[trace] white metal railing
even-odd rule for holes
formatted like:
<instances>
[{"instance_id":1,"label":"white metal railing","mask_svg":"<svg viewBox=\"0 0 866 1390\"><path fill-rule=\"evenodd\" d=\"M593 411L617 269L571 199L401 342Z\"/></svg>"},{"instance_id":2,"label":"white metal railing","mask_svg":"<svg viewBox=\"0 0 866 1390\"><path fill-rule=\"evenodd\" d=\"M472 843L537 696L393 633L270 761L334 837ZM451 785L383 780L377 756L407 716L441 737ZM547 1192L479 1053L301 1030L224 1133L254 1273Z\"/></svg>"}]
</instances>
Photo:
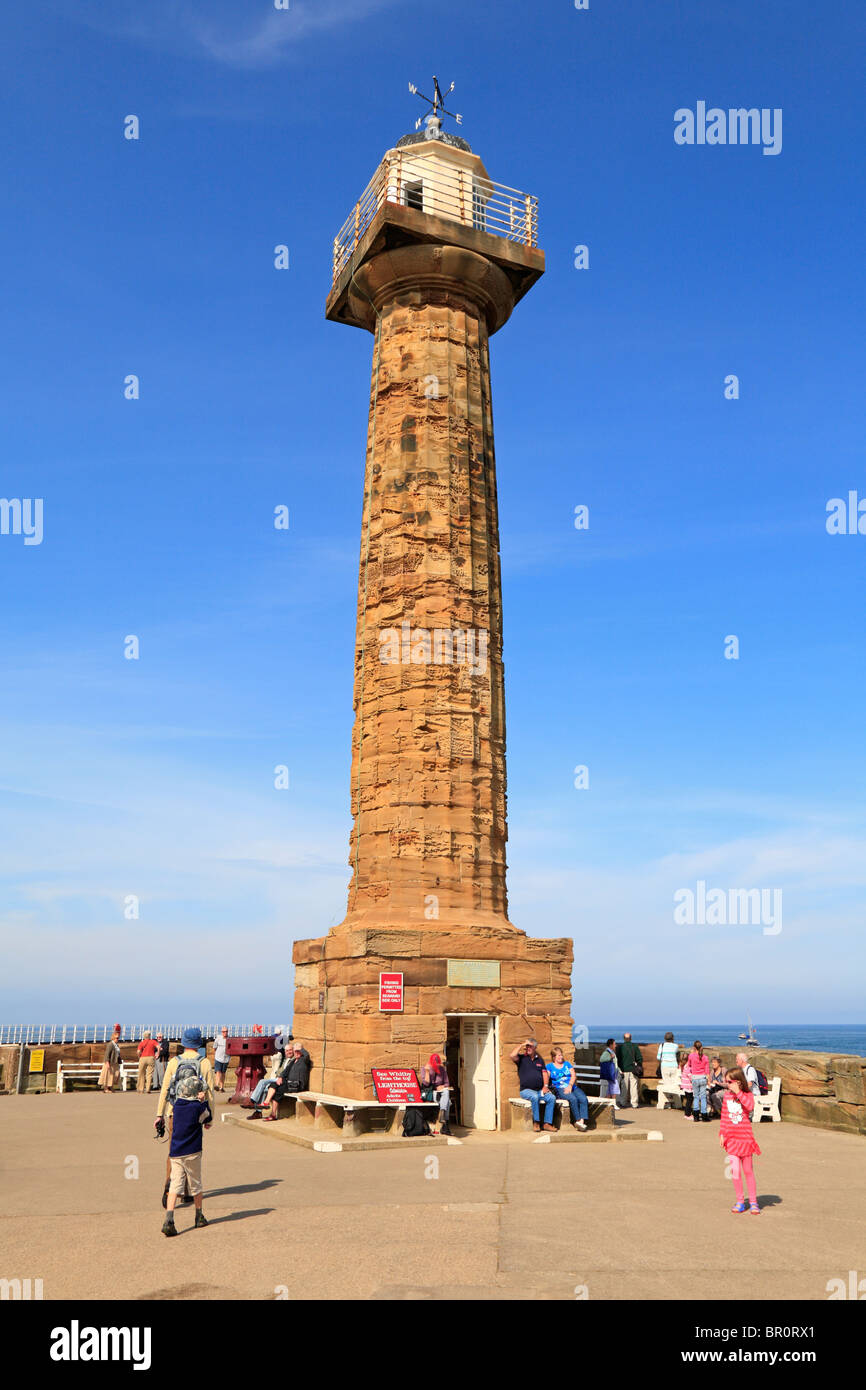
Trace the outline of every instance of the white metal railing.
<instances>
[{"instance_id":1,"label":"white metal railing","mask_svg":"<svg viewBox=\"0 0 866 1390\"><path fill-rule=\"evenodd\" d=\"M96 1043L108 1041L113 1033L113 1025L72 1025L44 1024L40 1025L0 1024L0 1045L14 1045L37 1046L70 1043ZM198 1027L206 1040L214 1038L218 1028L227 1027L229 1036L249 1036L259 1032L266 1036L280 1032L285 1025L164 1025L123 1026L122 1041L138 1042L147 1030L155 1038L160 1032L170 1041L179 1040L187 1027Z\"/></svg>"},{"instance_id":2,"label":"white metal railing","mask_svg":"<svg viewBox=\"0 0 866 1390\"><path fill-rule=\"evenodd\" d=\"M490 180L478 178L470 168L438 163L434 169L431 158L420 159L410 146L405 152L397 151L386 155L333 241L333 281L337 280L357 249L359 243L381 207L386 203L414 207L429 214L443 217L506 239L534 247L538 246L538 198Z\"/></svg>"}]
</instances>

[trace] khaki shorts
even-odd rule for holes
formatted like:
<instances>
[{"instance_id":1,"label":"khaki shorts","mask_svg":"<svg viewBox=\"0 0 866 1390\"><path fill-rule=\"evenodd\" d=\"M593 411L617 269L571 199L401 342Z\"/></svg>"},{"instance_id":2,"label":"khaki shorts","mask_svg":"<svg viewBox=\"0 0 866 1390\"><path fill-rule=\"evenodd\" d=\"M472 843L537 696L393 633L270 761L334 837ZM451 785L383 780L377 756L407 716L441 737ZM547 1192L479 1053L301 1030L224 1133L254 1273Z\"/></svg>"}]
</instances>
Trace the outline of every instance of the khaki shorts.
<instances>
[{"instance_id":1,"label":"khaki shorts","mask_svg":"<svg viewBox=\"0 0 866 1390\"><path fill-rule=\"evenodd\" d=\"M194 1197L202 1192L202 1180L201 1176L202 1160L202 1150L195 1154L170 1158L171 1167L169 1191L174 1194L183 1193L185 1178L188 1185L189 1194Z\"/></svg>"}]
</instances>

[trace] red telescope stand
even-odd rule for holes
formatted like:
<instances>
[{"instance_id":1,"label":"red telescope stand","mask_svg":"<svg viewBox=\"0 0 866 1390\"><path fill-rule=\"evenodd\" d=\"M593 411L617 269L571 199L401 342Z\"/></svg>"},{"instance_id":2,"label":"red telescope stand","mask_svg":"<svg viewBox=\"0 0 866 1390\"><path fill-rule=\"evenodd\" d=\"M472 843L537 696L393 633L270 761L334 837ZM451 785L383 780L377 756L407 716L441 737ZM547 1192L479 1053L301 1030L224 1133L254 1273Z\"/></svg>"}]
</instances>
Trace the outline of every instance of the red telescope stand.
<instances>
[{"instance_id":1,"label":"red telescope stand","mask_svg":"<svg viewBox=\"0 0 866 1390\"><path fill-rule=\"evenodd\" d=\"M263 1078L265 1073L264 1058L273 1054L276 1050L274 1036L255 1035L246 1037L234 1037L228 1039L228 1055L238 1057L237 1084L233 1094L229 1098L228 1104L239 1104L250 1099L252 1091Z\"/></svg>"}]
</instances>

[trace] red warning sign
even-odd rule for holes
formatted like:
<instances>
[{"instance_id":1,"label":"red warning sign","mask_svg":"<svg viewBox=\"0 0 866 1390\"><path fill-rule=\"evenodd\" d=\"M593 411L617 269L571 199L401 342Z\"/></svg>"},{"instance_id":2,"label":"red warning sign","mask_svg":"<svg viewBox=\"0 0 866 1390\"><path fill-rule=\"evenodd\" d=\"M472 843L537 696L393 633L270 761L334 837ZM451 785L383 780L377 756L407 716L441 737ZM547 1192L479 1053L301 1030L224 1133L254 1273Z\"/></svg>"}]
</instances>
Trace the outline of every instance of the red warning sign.
<instances>
[{"instance_id":1,"label":"red warning sign","mask_svg":"<svg viewBox=\"0 0 866 1390\"><path fill-rule=\"evenodd\" d=\"M386 1012L403 1012L403 974L398 972L381 972L380 977L380 995L379 1010Z\"/></svg>"}]
</instances>

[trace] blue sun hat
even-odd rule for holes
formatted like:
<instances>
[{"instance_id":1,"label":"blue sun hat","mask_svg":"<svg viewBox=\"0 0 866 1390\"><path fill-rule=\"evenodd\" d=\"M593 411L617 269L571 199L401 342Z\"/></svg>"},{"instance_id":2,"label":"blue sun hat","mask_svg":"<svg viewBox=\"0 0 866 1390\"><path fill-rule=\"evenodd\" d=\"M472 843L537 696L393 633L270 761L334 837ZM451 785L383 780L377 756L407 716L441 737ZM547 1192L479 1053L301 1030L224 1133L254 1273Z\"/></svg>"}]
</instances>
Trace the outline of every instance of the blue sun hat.
<instances>
[{"instance_id":1,"label":"blue sun hat","mask_svg":"<svg viewBox=\"0 0 866 1390\"><path fill-rule=\"evenodd\" d=\"M188 1028L183 1031L181 1041L183 1050L198 1050L200 1055L202 1055L201 1051L203 1042L201 1032L199 1028Z\"/></svg>"}]
</instances>

